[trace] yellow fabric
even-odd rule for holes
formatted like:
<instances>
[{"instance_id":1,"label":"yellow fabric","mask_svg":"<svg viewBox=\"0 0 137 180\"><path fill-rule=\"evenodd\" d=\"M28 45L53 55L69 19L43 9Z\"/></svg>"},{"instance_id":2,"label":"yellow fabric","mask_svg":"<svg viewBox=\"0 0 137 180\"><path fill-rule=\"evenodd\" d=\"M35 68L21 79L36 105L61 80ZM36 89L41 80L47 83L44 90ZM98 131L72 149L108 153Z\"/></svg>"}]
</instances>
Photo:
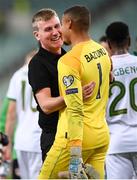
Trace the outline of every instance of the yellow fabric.
<instances>
[{"instance_id":1,"label":"yellow fabric","mask_svg":"<svg viewBox=\"0 0 137 180\"><path fill-rule=\"evenodd\" d=\"M58 64L59 83L60 93L64 97L67 108L61 111L60 114L59 123L58 127L57 138L63 138L67 131L67 139L71 141L72 140L83 140L83 125L91 127L100 128L104 125L105 115L106 103L108 98L109 80L109 75L111 67L111 63L108 55L105 49L99 44L93 41L89 41L80 43L73 47L71 51L70 51L61 58ZM94 81L96 84L92 97L86 100L83 105L82 92L82 86L92 81ZM68 86L68 88L63 82L64 76L68 81L72 75L74 79L72 84L68 82ZM78 93L70 94L66 95L66 90L71 92L71 89L78 89ZM97 99L97 95L100 88L100 94L101 98ZM101 79L102 76L102 83L103 84L99 85L99 78ZM67 121L65 120L67 116ZM87 147L82 147L85 148Z\"/></svg>"},{"instance_id":2,"label":"yellow fabric","mask_svg":"<svg viewBox=\"0 0 137 180\"><path fill-rule=\"evenodd\" d=\"M71 147L76 146L77 147L81 147L82 145L82 141L80 140L73 140L69 142L69 146Z\"/></svg>"},{"instance_id":3,"label":"yellow fabric","mask_svg":"<svg viewBox=\"0 0 137 180\"><path fill-rule=\"evenodd\" d=\"M105 128L98 132L98 129L92 128L91 138L86 140L88 140L87 144L90 140L90 144L92 144L92 149L88 150L84 150L82 153L82 158L84 163L88 163L92 165L98 172L100 175L100 179L104 179L104 166L105 156L107 151L109 138L109 133L103 130L106 128L104 127ZM68 170L70 155L70 148L68 147L64 148L57 146L53 145L51 149L48 153L46 159L46 160L43 165L42 168L41 172L38 178L39 179L58 179L58 173L61 171L66 171ZM99 144L97 145L98 147L100 143L101 144L105 144L106 145L102 146L99 148L94 147L95 144Z\"/></svg>"}]
</instances>

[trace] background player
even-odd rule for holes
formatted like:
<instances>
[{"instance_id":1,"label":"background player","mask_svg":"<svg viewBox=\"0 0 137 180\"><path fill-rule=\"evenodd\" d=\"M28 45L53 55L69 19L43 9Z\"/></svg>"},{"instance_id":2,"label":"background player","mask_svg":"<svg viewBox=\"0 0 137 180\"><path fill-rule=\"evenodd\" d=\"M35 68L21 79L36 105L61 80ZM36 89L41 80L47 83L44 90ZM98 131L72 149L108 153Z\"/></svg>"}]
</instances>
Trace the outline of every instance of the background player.
<instances>
[{"instance_id":1,"label":"background player","mask_svg":"<svg viewBox=\"0 0 137 180\"><path fill-rule=\"evenodd\" d=\"M34 99L30 85L28 83L28 63L33 56L35 55L36 51L31 51L26 57L26 62L24 66L17 71L15 72L10 81L9 88L7 94L7 96L10 100L8 109L7 116L5 131L9 138L9 145L5 147L5 158L11 158L12 144L12 139L15 125L16 125L16 129L14 145L16 151L20 169L20 174L21 178L26 179L35 179L37 176L39 172L42 162L40 144L40 140L41 130L38 125L38 112L36 108L36 104ZM16 114L17 116L17 124L16 121Z\"/></svg>"},{"instance_id":2,"label":"background player","mask_svg":"<svg viewBox=\"0 0 137 180\"><path fill-rule=\"evenodd\" d=\"M111 58L113 63L113 74L116 80L112 84L110 88L110 96L107 111L107 120L109 127L111 136L109 149L106 161L107 179L132 179L134 173L137 175L137 57L132 55L128 52L130 44L130 37L129 30L127 24L120 22L114 22L108 26L106 30L106 33L111 50L112 54Z\"/></svg>"}]
</instances>

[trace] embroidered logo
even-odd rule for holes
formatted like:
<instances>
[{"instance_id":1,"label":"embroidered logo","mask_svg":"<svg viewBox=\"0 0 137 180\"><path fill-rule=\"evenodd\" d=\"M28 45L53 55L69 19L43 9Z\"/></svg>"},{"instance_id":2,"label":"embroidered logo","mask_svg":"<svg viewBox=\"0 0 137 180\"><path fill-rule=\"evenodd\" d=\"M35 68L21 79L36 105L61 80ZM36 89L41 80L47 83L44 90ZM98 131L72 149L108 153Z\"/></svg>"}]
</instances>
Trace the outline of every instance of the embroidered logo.
<instances>
[{"instance_id":1,"label":"embroidered logo","mask_svg":"<svg viewBox=\"0 0 137 180\"><path fill-rule=\"evenodd\" d=\"M74 81L74 77L71 75L67 76L64 76L63 79L63 84L67 87L71 86L72 85Z\"/></svg>"}]
</instances>

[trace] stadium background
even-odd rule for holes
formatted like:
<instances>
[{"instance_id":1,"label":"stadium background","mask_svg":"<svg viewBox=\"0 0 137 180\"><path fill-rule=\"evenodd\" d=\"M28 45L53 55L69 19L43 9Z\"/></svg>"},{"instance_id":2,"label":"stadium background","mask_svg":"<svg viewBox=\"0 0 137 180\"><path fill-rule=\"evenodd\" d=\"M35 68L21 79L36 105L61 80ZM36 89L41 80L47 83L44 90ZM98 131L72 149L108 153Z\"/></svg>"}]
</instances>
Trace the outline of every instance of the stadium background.
<instances>
[{"instance_id":1,"label":"stadium background","mask_svg":"<svg viewBox=\"0 0 137 180\"><path fill-rule=\"evenodd\" d=\"M135 49L135 39L137 36L137 19L136 21L137 13L137 0L0 0L0 108L2 103L4 97L5 97L11 75L24 63L24 58L27 52L33 48L37 48L37 43L32 35L31 24L32 15L38 10L45 7L47 8L51 8L55 9L60 17L62 16L63 10L73 5L77 4L86 5L91 10L92 16L92 27L90 31L91 36L94 40L98 41L101 36L104 35L106 26L110 23L114 21L123 21L129 25L131 37L131 45L130 52L132 53Z\"/></svg>"}]
</instances>

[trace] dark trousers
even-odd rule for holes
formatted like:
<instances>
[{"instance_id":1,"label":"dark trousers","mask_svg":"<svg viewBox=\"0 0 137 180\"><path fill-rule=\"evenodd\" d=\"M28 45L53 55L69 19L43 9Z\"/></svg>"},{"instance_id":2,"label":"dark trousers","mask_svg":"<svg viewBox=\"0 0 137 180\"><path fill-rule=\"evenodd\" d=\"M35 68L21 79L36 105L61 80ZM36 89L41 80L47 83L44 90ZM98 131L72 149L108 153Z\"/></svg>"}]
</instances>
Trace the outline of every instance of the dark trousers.
<instances>
[{"instance_id":1,"label":"dark trousers","mask_svg":"<svg viewBox=\"0 0 137 180\"><path fill-rule=\"evenodd\" d=\"M53 132L50 132L42 131L41 138L41 143L42 157L42 159L43 163L46 157L48 152L53 144L55 138L55 134L57 133Z\"/></svg>"}]
</instances>

